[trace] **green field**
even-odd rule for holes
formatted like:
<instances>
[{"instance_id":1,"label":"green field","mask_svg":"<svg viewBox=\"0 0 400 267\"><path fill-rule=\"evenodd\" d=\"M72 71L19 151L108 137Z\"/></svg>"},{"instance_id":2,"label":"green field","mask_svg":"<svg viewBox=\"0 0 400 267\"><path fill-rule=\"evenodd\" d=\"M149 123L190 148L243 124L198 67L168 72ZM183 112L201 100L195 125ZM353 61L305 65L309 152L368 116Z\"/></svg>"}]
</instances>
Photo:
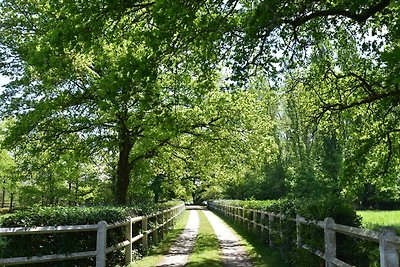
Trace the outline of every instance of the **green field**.
<instances>
[{"instance_id":1,"label":"green field","mask_svg":"<svg viewBox=\"0 0 400 267\"><path fill-rule=\"evenodd\" d=\"M400 210L394 211L386 211L373 210L369 211L359 211L356 213L362 217L362 223L364 227L375 230L379 229L381 227L394 227L397 231L398 235L400 232Z\"/></svg>"}]
</instances>

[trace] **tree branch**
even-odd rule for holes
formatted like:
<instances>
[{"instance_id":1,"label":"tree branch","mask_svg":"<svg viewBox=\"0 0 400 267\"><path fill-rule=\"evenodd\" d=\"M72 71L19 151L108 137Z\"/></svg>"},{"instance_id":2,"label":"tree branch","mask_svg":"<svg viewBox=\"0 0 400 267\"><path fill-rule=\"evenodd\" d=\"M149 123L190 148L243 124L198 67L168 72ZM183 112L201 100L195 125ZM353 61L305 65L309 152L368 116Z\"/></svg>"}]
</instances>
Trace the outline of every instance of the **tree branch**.
<instances>
[{"instance_id":1,"label":"tree branch","mask_svg":"<svg viewBox=\"0 0 400 267\"><path fill-rule=\"evenodd\" d=\"M304 16L299 17L293 20L283 20L284 23L288 23L294 27L298 27L315 18L321 17L336 16L341 16L349 18L359 23L364 23L368 19L384 9L390 4L390 0L382 0L375 5L366 10L362 13L358 14L353 13L347 10L340 10L336 9L328 10L322 10L314 12Z\"/></svg>"},{"instance_id":2,"label":"tree branch","mask_svg":"<svg viewBox=\"0 0 400 267\"><path fill-rule=\"evenodd\" d=\"M365 104L373 103L373 102L381 100L388 97L393 97L400 96L400 90L397 90L386 93L372 95L359 101L356 101L348 104L338 103L327 104L322 107L324 112L331 110L337 111L341 111Z\"/></svg>"}]
</instances>

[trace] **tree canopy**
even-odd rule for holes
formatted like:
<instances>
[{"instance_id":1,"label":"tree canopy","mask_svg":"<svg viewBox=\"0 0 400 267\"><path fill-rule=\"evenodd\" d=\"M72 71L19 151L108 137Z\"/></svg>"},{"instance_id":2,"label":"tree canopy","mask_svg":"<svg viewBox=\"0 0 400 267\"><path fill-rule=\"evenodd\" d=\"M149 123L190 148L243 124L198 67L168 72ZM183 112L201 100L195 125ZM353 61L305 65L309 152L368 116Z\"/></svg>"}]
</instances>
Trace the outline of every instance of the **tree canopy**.
<instances>
[{"instance_id":1,"label":"tree canopy","mask_svg":"<svg viewBox=\"0 0 400 267\"><path fill-rule=\"evenodd\" d=\"M360 199L366 184L373 184L376 191L384 191L398 183L399 139L399 34L398 1L315 1L311 0L291 1L230 0L226 1L94 1L4 0L0 3L1 11L0 27L1 73L13 78L2 94L0 106L2 117L14 121L7 130L3 148L23 154L21 164L27 164L33 154L38 160L33 165L42 170L46 168L56 171L66 161L82 171L82 166L100 166L97 181L111 188L116 204L126 204L140 188L132 188L131 181L160 197L159 193L170 185L176 196L182 190L212 195L224 193L228 196L241 197L275 198L286 194L303 195L329 191L347 194ZM65 181L72 181L67 171L61 168ZM73 175L75 180L82 176L78 172Z\"/></svg>"}]
</instances>

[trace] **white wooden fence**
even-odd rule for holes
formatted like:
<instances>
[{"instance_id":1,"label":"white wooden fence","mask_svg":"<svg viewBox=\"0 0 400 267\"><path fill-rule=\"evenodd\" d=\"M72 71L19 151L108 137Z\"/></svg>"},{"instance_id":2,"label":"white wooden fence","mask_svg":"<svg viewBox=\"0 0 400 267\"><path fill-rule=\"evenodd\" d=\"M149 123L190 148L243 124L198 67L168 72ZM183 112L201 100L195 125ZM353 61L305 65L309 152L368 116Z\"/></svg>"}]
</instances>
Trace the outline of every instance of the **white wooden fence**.
<instances>
[{"instance_id":1,"label":"white wooden fence","mask_svg":"<svg viewBox=\"0 0 400 267\"><path fill-rule=\"evenodd\" d=\"M67 254L48 255L40 256L6 258L0 259L0 266L7 266L21 264L28 264L67 260L86 258L96 258L96 267L104 267L106 264L106 254L124 248L125 250L125 261L128 266L132 261L132 244L141 240L144 250L148 249L148 237L151 233L153 240L156 244L159 238L159 228L162 236L172 225L185 208L185 204L181 204L172 208L149 215L131 218L130 217L125 221L114 224L108 224L104 221L100 221L98 224L94 225L55 226L57 227L50 226L30 228L18 227L20 228L0 228L0 236L13 235L36 234L67 233L72 233L88 231L97 231L96 250L92 251L85 251ZM107 246L107 230L118 227L125 227L125 240L108 248ZM132 237L133 227L140 221L142 226L141 233ZM153 218L154 223L149 225L149 220Z\"/></svg>"},{"instance_id":2,"label":"white wooden fence","mask_svg":"<svg viewBox=\"0 0 400 267\"><path fill-rule=\"evenodd\" d=\"M273 229L272 225L275 220L279 220L279 223L282 223L282 219L290 220L296 223L296 240L297 246L305 249L311 252L325 260L325 267L350 267L353 266L336 258L336 233L337 233L379 243L380 263L380 267L399 267L400 236L399 238L393 229L387 228L380 232L337 224L336 224L332 218L327 218L323 221L307 221L303 218L299 216L293 219L286 218L282 215L234 206L224 205L213 202L208 202L209 208L218 212L224 216L233 220L238 223L247 224L249 229L262 232L267 231L269 245L273 246L272 236L277 231ZM301 234L301 227L305 224L309 225L311 224L324 229L324 252L317 250L311 248L302 242ZM250 213L251 219L245 216Z\"/></svg>"}]
</instances>

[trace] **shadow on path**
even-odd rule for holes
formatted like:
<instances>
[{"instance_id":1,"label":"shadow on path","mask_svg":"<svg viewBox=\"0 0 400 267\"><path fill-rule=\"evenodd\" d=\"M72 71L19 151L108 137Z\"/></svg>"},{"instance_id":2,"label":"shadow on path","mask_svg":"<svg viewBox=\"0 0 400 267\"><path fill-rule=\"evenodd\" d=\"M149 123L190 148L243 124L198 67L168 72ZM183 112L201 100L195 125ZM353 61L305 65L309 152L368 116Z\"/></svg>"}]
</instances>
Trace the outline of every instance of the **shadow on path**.
<instances>
[{"instance_id":1,"label":"shadow on path","mask_svg":"<svg viewBox=\"0 0 400 267\"><path fill-rule=\"evenodd\" d=\"M197 210L194 209L190 211L189 219L186 225L185 229L182 233L177 239L175 243L163 260L157 267L164 267L185 266L192 251L195 244L198 232L199 224L199 218Z\"/></svg>"},{"instance_id":2,"label":"shadow on path","mask_svg":"<svg viewBox=\"0 0 400 267\"><path fill-rule=\"evenodd\" d=\"M210 211L204 211L204 212L211 224L216 234L220 244L221 252L221 256L222 262L224 267L252 267L253 265L248 255L240 241L237 237L222 221L222 220Z\"/></svg>"}]
</instances>

